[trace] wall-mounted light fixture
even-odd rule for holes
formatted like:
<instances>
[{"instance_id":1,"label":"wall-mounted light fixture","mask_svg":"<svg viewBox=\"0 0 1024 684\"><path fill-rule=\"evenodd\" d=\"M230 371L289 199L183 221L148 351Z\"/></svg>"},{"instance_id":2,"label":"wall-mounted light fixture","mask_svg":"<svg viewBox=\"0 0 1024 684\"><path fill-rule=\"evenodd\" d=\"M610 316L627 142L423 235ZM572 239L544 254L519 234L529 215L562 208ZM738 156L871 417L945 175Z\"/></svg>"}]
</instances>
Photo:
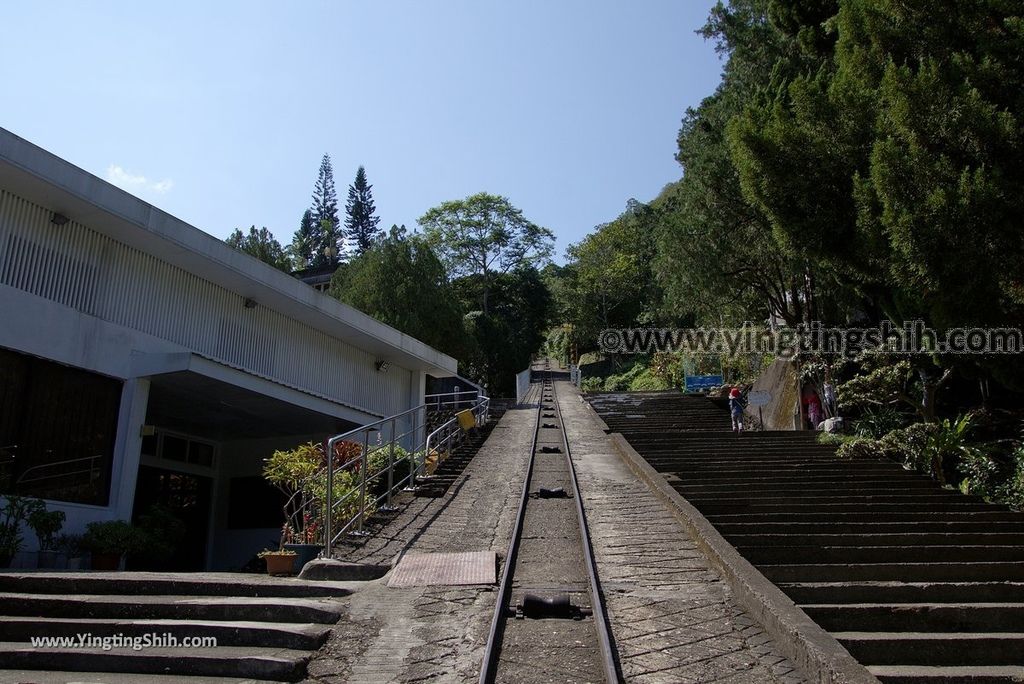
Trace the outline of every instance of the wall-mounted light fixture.
<instances>
[{"instance_id":1,"label":"wall-mounted light fixture","mask_svg":"<svg viewBox=\"0 0 1024 684\"><path fill-rule=\"evenodd\" d=\"M70 218L58 212L53 212L51 218L51 223L58 226L62 226L68 223Z\"/></svg>"},{"instance_id":2,"label":"wall-mounted light fixture","mask_svg":"<svg viewBox=\"0 0 1024 684\"><path fill-rule=\"evenodd\" d=\"M390 362L384 360L380 360L375 363L375 366L378 372L385 373L387 372L390 366Z\"/></svg>"},{"instance_id":3,"label":"wall-mounted light fixture","mask_svg":"<svg viewBox=\"0 0 1024 684\"><path fill-rule=\"evenodd\" d=\"M244 307L248 309L252 309L257 306L257 302L252 298L244 298Z\"/></svg>"}]
</instances>

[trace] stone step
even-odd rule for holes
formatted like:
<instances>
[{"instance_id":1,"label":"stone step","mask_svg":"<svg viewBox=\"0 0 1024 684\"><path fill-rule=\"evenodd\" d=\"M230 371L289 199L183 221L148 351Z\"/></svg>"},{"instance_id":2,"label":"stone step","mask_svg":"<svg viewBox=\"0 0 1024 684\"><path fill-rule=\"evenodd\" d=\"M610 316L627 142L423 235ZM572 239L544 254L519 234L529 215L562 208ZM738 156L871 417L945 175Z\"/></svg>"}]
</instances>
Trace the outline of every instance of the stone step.
<instances>
[{"instance_id":1,"label":"stone step","mask_svg":"<svg viewBox=\"0 0 1024 684\"><path fill-rule=\"evenodd\" d=\"M801 606L806 613L820 625L828 631L887 632L958 632L962 633L989 632L1024 633L1024 603L974 603L952 604L921 603L883 604L876 603L858 604L805 604Z\"/></svg>"},{"instance_id":2,"label":"stone step","mask_svg":"<svg viewBox=\"0 0 1024 684\"><path fill-rule=\"evenodd\" d=\"M988 665L993 666L1024 665L1024 633L938 633L834 631L833 636L856 658L866 665L918 665L933 666Z\"/></svg>"},{"instance_id":3,"label":"stone step","mask_svg":"<svg viewBox=\"0 0 1024 684\"><path fill-rule=\"evenodd\" d=\"M0 611L9 616L25 616L109 619L165 619L229 621L254 621L333 624L341 618L342 604L335 600L298 599L294 598L164 596L59 595L0 593Z\"/></svg>"},{"instance_id":4,"label":"stone step","mask_svg":"<svg viewBox=\"0 0 1024 684\"><path fill-rule=\"evenodd\" d=\"M1024 521L980 519L976 521L969 518L946 522L928 519L917 519L893 522L880 521L848 522L832 520L822 520L810 522L778 522L720 523L716 527L725 536L762 536L775 534L786 535L844 534L855 535L890 534L1007 534L1024 535Z\"/></svg>"},{"instance_id":5,"label":"stone step","mask_svg":"<svg viewBox=\"0 0 1024 684\"><path fill-rule=\"evenodd\" d=\"M252 678L220 677L207 676L195 677L184 675L147 675L135 673L105 672L90 672L86 675L80 672L36 670L0 670L0 684L67 684L71 683L78 684L253 684L258 681L262 684L282 684L268 680L257 680Z\"/></svg>"},{"instance_id":6,"label":"stone step","mask_svg":"<svg viewBox=\"0 0 1024 684\"><path fill-rule=\"evenodd\" d=\"M753 513L745 511L741 512L713 514L704 514L717 527L721 524L739 523L747 524L788 523L864 523L903 523L907 522L942 523L970 522L975 523L1003 521L1017 523L1021 520L1019 513L993 508L965 511L902 511L886 512L872 511L831 511L827 519L819 513L804 511L799 512L787 511Z\"/></svg>"},{"instance_id":7,"label":"stone step","mask_svg":"<svg viewBox=\"0 0 1024 684\"><path fill-rule=\"evenodd\" d=\"M960 533L938 532L916 532L908 531L899 533L879 532L862 534L858 533L834 534L779 534L775 533L755 534L724 535L729 542L738 548L749 549L768 547L802 547L806 546L825 547L854 546L858 547L935 546L967 546L971 545L994 546L1024 546L1024 532L1004 533L988 533L966 532Z\"/></svg>"},{"instance_id":8,"label":"stone step","mask_svg":"<svg viewBox=\"0 0 1024 684\"><path fill-rule=\"evenodd\" d=\"M704 493L690 494L688 486L676 486L689 502L701 509L705 504L720 506L769 505L776 506L826 504L924 504L936 506L946 504L985 503L980 497L969 497L941 490L876 490L823 492L808 488L803 491L754 493L738 490L731 494L718 496Z\"/></svg>"},{"instance_id":9,"label":"stone step","mask_svg":"<svg viewBox=\"0 0 1024 684\"><path fill-rule=\"evenodd\" d=\"M965 513L1001 511L1000 507L978 501L969 501L959 502L952 500L937 502L851 502L830 504L826 502L810 503L790 502L768 503L702 503L698 508L705 516L748 514L814 515L820 518L842 513L869 514L931 513L935 518L947 513Z\"/></svg>"},{"instance_id":10,"label":"stone step","mask_svg":"<svg viewBox=\"0 0 1024 684\"><path fill-rule=\"evenodd\" d=\"M690 494L729 494L738 490L744 493L775 492L780 494L803 491L810 489L821 492L834 491L852 491L919 490L937 491L949 494L954 492L939 488L931 479L920 477L895 478L890 474L853 476L845 475L817 475L811 474L752 478L742 474L735 478L700 478L691 472L679 477Z\"/></svg>"},{"instance_id":11,"label":"stone step","mask_svg":"<svg viewBox=\"0 0 1024 684\"><path fill-rule=\"evenodd\" d=\"M172 635L180 641L188 637L215 637L219 646L255 646L304 650L315 650L322 646L330 632L330 628L323 625L272 622L144 619L131 620L53 617L0 616L0 642L18 642L29 641L34 637L75 637L80 634L90 634L96 637L123 635L129 637L141 637L149 634Z\"/></svg>"},{"instance_id":12,"label":"stone step","mask_svg":"<svg viewBox=\"0 0 1024 684\"><path fill-rule=\"evenodd\" d=\"M741 552L750 562L760 566L792 564L794 560L804 560L817 564L916 563L934 563L938 564L988 562L1024 562L1024 546L943 545L939 546L821 546L809 545L805 546L771 546L741 547Z\"/></svg>"},{"instance_id":13,"label":"stone step","mask_svg":"<svg viewBox=\"0 0 1024 684\"><path fill-rule=\"evenodd\" d=\"M948 603L991 602L998 603L1019 601L1024 595L1024 582L877 582L823 582L783 583L778 586L797 604L848 603L868 603L872 602L897 603Z\"/></svg>"},{"instance_id":14,"label":"stone step","mask_svg":"<svg viewBox=\"0 0 1024 684\"><path fill-rule=\"evenodd\" d=\"M819 582L897 581L926 583L935 582L957 582L1024 581L1024 562L974 562L970 563L875 563L853 564L808 564L766 565L759 568L763 575L774 583Z\"/></svg>"},{"instance_id":15,"label":"stone step","mask_svg":"<svg viewBox=\"0 0 1024 684\"><path fill-rule=\"evenodd\" d=\"M301 681L305 675L309 652L257 647L177 648L116 649L35 648L24 643L0 642L0 665L6 669L27 670L59 670L79 673L98 672L185 675L199 677L228 677L293 682ZM76 681L89 682L88 675L82 675Z\"/></svg>"},{"instance_id":16,"label":"stone step","mask_svg":"<svg viewBox=\"0 0 1024 684\"><path fill-rule=\"evenodd\" d=\"M306 581L293 578L278 578L259 574L213 573L101 572L0 572L0 593L66 594L73 595L77 594L210 596L318 598L347 596L353 592L350 586L339 582Z\"/></svg>"},{"instance_id":17,"label":"stone step","mask_svg":"<svg viewBox=\"0 0 1024 684\"><path fill-rule=\"evenodd\" d=\"M867 669L884 684L1010 684L1024 681L1024 667L1002 666L950 666L946 667L930 666L872 666Z\"/></svg>"}]
</instances>

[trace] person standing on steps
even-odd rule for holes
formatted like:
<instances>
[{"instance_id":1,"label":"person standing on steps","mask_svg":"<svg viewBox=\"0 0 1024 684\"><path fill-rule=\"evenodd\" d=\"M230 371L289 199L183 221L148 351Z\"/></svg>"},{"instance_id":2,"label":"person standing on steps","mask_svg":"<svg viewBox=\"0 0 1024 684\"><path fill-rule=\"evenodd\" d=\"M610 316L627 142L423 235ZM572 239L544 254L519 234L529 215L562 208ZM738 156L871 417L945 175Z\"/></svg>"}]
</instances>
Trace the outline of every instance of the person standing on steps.
<instances>
[{"instance_id":1,"label":"person standing on steps","mask_svg":"<svg viewBox=\"0 0 1024 684\"><path fill-rule=\"evenodd\" d=\"M732 423L732 430L737 433L742 433L743 429L743 413L744 409L740 389L734 386L730 391L729 396L729 405Z\"/></svg>"}]
</instances>

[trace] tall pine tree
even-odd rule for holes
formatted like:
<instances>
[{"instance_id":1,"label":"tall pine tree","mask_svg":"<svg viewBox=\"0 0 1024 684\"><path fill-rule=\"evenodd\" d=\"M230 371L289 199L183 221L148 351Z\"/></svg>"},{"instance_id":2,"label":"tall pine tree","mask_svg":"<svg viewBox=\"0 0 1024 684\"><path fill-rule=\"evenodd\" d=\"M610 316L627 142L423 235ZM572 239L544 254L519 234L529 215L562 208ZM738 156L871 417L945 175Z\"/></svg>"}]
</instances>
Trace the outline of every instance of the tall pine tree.
<instances>
[{"instance_id":1,"label":"tall pine tree","mask_svg":"<svg viewBox=\"0 0 1024 684\"><path fill-rule=\"evenodd\" d=\"M340 261L344 248L344 237L338 214L337 198L330 156L324 153L320 167L312 198L311 216L313 220L315 239L313 245L316 251L310 255L311 265L316 267L336 264Z\"/></svg>"},{"instance_id":2,"label":"tall pine tree","mask_svg":"<svg viewBox=\"0 0 1024 684\"><path fill-rule=\"evenodd\" d=\"M345 224L348 236L350 249L356 256L368 251L381 235L381 231L377 228L380 219L375 214L375 207L372 195L372 185L368 184L364 167L359 165L355 178L354 183L349 186L346 208L346 217Z\"/></svg>"},{"instance_id":3,"label":"tall pine tree","mask_svg":"<svg viewBox=\"0 0 1024 684\"><path fill-rule=\"evenodd\" d=\"M291 259L293 270L302 270L314 266L313 258L315 254L318 228L314 221L311 209L305 209L298 230L294 233L292 242L287 251Z\"/></svg>"}]
</instances>

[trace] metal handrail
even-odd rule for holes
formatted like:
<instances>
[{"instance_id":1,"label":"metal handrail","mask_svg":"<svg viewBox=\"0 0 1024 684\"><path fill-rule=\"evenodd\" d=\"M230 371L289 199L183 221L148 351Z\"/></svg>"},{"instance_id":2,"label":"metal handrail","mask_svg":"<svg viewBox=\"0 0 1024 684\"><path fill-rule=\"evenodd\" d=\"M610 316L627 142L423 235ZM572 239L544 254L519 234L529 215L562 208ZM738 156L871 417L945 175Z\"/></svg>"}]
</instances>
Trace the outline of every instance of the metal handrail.
<instances>
[{"instance_id":1,"label":"metal handrail","mask_svg":"<svg viewBox=\"0 0 1024 684\"><path fill-rule=\"evenodd\" d=\"M326 443L325 468L312 477L325 479L326 489L323 508L319 513L322 523L324 547L322 556L331 558L334 544L346 533L363 534L363 525L366 517L368 483L387 476L385 492L372 498L374 508L383 500L386 508L392 508L392 498L395 491L404 486L412 487L429 454L428 441L441 427L426 435L428 410L446 407L459 408L467 403L479 421L486 418L490 400L474 390L427 395L421 405L329 438ZM359 486L337 499L335 495L335 475L339 469L359 472ZM335 513L338 507L352 501L357 494L360 500L355 512L335 530ZM335 464L337 446L345 441L359 446L359 453L340 464ZM396 483L395 476L395 454L398 447L405 450L409 469ZM370 473L370 457L383 449L387 450L387 467ZM315 505L316 497L309 497L298 510L301 514L318 512L308 510ZM370 436L374 432L377 436L376 445L371 445Z\"/></svg>"},{"instance_id":2,"label":"metal handrail","mask_svg":"<svg viewBox=\"0 0 1024 684\"><path fill-rule=\"evenodd\" d=\"M425 447L426 458L443 443L447 447L438 453L449 453L462 442L465 434L456 416L443 424L428 435L426 440ZM489 411L490 399L485 397L472 409L474 415L476 426L480 427L486 422Z\"/></svg>"}]
</instances>

